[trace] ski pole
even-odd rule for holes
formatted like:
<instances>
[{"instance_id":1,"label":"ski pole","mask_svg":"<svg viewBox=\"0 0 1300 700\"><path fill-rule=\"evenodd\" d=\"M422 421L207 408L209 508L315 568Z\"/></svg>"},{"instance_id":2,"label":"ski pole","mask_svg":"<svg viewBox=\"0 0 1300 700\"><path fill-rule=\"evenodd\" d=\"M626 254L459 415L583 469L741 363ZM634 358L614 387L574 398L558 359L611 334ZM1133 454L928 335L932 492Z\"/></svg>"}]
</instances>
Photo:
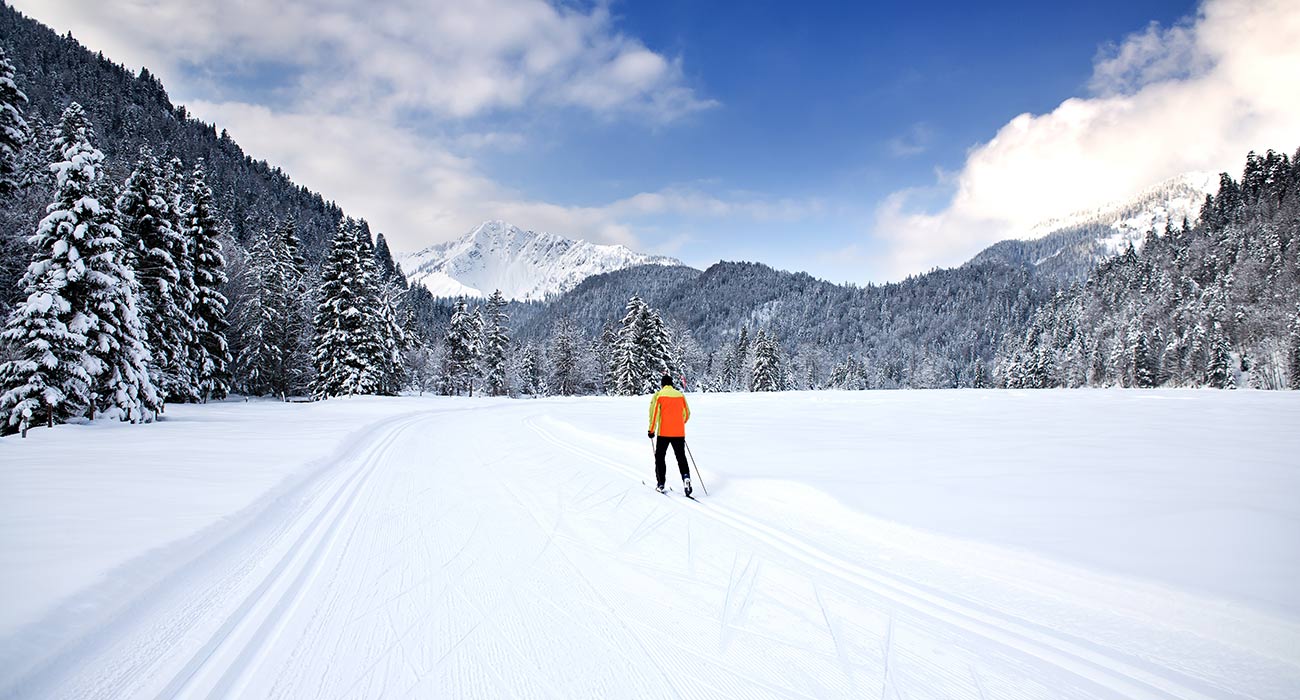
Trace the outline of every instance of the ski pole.
<instances>
[{"instance_id":1,"label":"ski pole","mask_svg":"<svg viewBox=\"0 0 1300 700\"><path fill-rule=\"evenodd\" d=\"M689 447L689 444L683 440L691 460L693 469L696 477L699 481L701 487L704 491L705 495L708 495L708 491L706 486L703 482L698 469L698 466L695 461L692 453Z\"/></svg>"}]
</instances>

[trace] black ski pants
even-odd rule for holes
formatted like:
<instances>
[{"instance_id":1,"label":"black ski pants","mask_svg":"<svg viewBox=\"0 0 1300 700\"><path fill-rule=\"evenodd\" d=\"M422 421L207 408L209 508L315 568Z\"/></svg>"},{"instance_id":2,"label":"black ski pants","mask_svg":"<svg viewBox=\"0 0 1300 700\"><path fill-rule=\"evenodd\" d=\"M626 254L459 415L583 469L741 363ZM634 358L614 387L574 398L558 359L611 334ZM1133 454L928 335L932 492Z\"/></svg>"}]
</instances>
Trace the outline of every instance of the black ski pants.
<instances>
[{"instance_id":1,"label":"black ski pants","mask_svg":"<svg viewBox=\"0 0 1300 700\"><path fill-rule=\"evenodd\" d=\"M655 452L655 465L657 484L661 485L665 483L666 469L665 456L670 444L673 448L682 479L689 478L689 472L686 454L684 437L669 437L659 436L656 441Z\"/></svg>"}]
</instances>

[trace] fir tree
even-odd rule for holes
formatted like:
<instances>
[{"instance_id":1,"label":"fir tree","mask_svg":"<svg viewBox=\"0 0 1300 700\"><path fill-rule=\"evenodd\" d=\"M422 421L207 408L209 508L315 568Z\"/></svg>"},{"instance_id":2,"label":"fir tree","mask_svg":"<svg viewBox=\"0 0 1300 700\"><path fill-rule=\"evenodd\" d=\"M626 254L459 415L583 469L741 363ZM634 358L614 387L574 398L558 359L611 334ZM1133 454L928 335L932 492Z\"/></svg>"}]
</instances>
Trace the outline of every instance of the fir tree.
<instances>
[{"instance_id":1,"label":"fir tree","mask_svg":"<svg viewBox=\"0 0 1300 700\"><path fill-rule=\"evenodd\" d=\"M673 374L676 368L672 340L658 312L634 295L627 304L612 351L608 377L612 381L610 390L617 395L634 395L652 393L659 387L659 378L665 374Z\"/></svg>"},{"instance_id":2,"label":"fir tree","mask_svg":"<svg viewBox=\"0 0 1300 700\"><path fill-rule=\"evenodd\" d=\"M88 338L98 320L91 310L95 289L94 265L85 254L93 249L93 241L103 237L101 207L95 196L103 155L90 144L94 134L84 110L75 101L65 110L54 146L62 159L52 165L56 173L57 193L33 236L33 258L22 280L27 299L13 310L2 338L16 350L16 357L0 366L0 403L5 429L26 431L31 424L42 423L50 426L81 414L91 403L92 371L100 364L88 355Z\"/></svg>"},{"instance_id":3,"label":"fir tree","mask_svg":"<svg viewBox=\"0 0 1300 700\"><path fill-rule=\"evenodd\" d=\"M191 192L185 167L180 159L172 157L165 166L164 185L169 212L169 223L178 236L172 243L180 243L171 251L179 278L175 291L175 298L181 312L179 319L183 326L179 334L184 344L182 364L176 368L178 379L170 398L174 401L195 402L203 400L200 377L206 354L199 329L198 290L195 275L196 255L192 247L194 242L189 234L186 217L191 206Z\"/></svg>"},{"instance_id":4,"label":"fir tree","mask_svg":"<svg viewBox=\"0 0 1300 700\"><path fill-rule=\"evenodd\" d=\"M0 48L0 196L10 195L22 184L23 176L20 157L24 143L28 140L29 128L23 116L23 109L28 101L27 97L17 86L15 81L16 73L14 68L3 48Z\"/></svg>"},{"instance_id":5,"label":"fir tree","mask_svg":"<svg viewBox=\"0 0 1300 700\"><path fill-rule=\"evenodd\" d=\"M1289 387L1296 390L1300 390L1300 306L1299 304L1292 322L1289 337L1287 363L1289 378Z\"/></svg>"},{"instance_id":6,"label":"fir tree","mask_svg":"<svg viewBox=\"0 0 1300 700\"><path fill-rule=\"evenodd\" d=\"M650 362L645 352L644 333L645 318L648 309L640 297L635 295L628 300L623 319L621 320L613 355L610 372L613 381L612 388L613 393L619 395L635 395L643 393L650 382Z\"/></svg>"},{"instance_id":7,"label":"fir tree","mask_svg":"<svg viewBox=\"0 0 1300 700\"><path fill-rule=\"evenodd\" d=\"M1132 353L1132 373L1135 386L1143 388L1156 387L1159 371L1154 359L1150 340L1148 335L1144 329L1139 329L1135 335Z\"/></svg>"},{"instance_id":8,"label":"fir tree","mask_svg":"<svg viewBox=\"0 0 1300 700\"><path fill-rule=\"evenodd\" d=\"M1221 329L1216 324L1215 333L1211 342L1209 357L1209 363L1206 370L1206 380L1208 385L1213 388L1226 389L1236 389L1235 375L1231 365L1230 346L1226 337Z\"/></svg>"},{"instance_id":9,"label":"fir tree","mask_svg":"<svg viewBox=\"0 0 1300 700\"><path fill-rule=\"evenodd\" d=\"M364 339L370 332L369 310L363 306L365 281L358 246L357 222L345 218L340 223L332 248L323 265L320 293L321 298L315 318L316 334L314 357L316 374L314 392L320 398L367 393L373 389L369 384L371 357L367 357Z\"/></svg>"},{"instance_id":10,"label":"fir tree","mask_svg":"<svg viewBox=\"0 0 1300 700\"><path fill-rule=\"evenodd\" d=\"M129 265L120 229L113 222L115 214L108 206L100 206L95 215L95 226L88 227L86 258L89 271L88 278L93 287L90 311L97 319L88 335L88 354L93 359L92 410L105 411L116 410L125 422L150 422L161 408L161 399L149 376L149 355L142 321L137 308L138 286ZM109 201L105 195L100 201Z\"/></svg>"},{"instance_id":11,"label":"fir tree","mask_svg":"<svg viewBox=\"0 0 1300 700\"><path fill-rule=\"evenodd\" d=\"M520 393L532 396L541 394L544 383L542 379L542 363L537 346L532 343L527 343L520 352L519 373L518 379Z\"/></svg>"},{"instance_id":12,"label":"fir tree","mask_svg":"<svg viewBox=\"0 0 1300 700\"><path fill-rule=\"evenodd\" d=\"M220 290L227 280L211 190L206 181L203 161L200 159L191 177L189 203L184 222L191 253L195 296L194 315L197 338L195 345L201 351L196 373L197 386L201 400L222 399L229 393L231 360L226 335L227 325L227 300Z\"/></svg>"},{"instance_id":13,"label":"fir tree","mask_svg":"<svg viewBox=\"0 0 1300 700\"><path fill-rule=\"evenodd\" d=\"M486 394L493 396L507 395L509 386L506 370L509 341L509 328L505 325L509 317L505 312L506 302L500 290L495 290L486 303L482 341L482 355L480 363Z\"/></svg>"},{"instance_id":14,"label":"fir tree","mask_svg":"<svg viewBox=\"0 0 1300 700\"><path fill-rule=\"evenodd\" d=\"M580 345L577 328L569 317L562 317L556 324L552 334L548 354L550 368L549 393L553 395L569 396L581 393L581 374L579 364L579 355Z\"/></svg>"},{"instance_id":15,"label":"fir tree","mask_svg":"<svg viewBox=\"0 0 1300 700\"><path fill-rule=\"evenodd\" d=\"M185 238L173 228L173 205L168 200L168 189L154 157L145 150L136 169L125 183L116 203L118 222L128 246L128 259L132 261L141 292L140 309L151 353L151 376L165 401L187 400L195 395L192 379L190 349L193 328L191 282L183 278L178 262L188 268L188 253Z\"/></svg>"},{"instance_id":16,"label":"fir tree","mask_svg":"<svg viewBox=\"0 0 1300 700\"><path fill-rule=\"evenodd\" d=\"M464 300L460 299L455 302L451 319L445 337L444 371L451 393L459 395L462 390L472 396L473 386L473 377L478 351L477 342L479 335L474 323L472 314L468 311Z\"/></svg>"},{"instance_id":17,"label":"fir tree","mask_svg":"<svg viewBox=\"0 0 1300 700\"><path fill-rule=\"evenodd\" d=\"M382 278L368 223L362 219L355 228L359 268L359 295L366 312L357 350L367 366L364 376L365 393L392 395L398 393L402 384L402 355L405 350L405 338L394 306L401 291Z\"/></svg>"},{"instance_id":18,"label":"fir tree","mask_svg":"<svg viewBox=\"0 0 1300 700\"><path fill-rule=\"evenodd\" d=\"M754 345L754 363L752 375L751 390L757 392L782 391L785 387L784 376L781 363L779 349L774 336L769 336L760 329Z\"/></svg>"}]
</instances>

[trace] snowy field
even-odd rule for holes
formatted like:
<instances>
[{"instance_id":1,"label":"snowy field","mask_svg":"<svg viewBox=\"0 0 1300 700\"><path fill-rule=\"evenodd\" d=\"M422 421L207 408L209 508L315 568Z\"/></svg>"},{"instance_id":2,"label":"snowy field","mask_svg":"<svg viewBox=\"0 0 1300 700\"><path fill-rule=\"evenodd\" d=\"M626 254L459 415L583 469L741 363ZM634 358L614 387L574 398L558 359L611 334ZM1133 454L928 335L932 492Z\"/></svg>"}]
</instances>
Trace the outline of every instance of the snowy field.
<instances>
[{"instance_id":1,"label":"snowy field","mask_svg":"<svg viewBox=\"0 0 1300 700\"><path fill-rule=\"evenodd\" d=\"M1300 392L1190 391L964 391L691 395L690 443L709 493L698 502L654 493L643 398L517 400L422 398L337 400L305 406L260 402L172 407L161 424L68 426L0 440L0 698L370 698L489 697L594 698L1297 698L1300 685Z\"/></svg>"}]
</instances>

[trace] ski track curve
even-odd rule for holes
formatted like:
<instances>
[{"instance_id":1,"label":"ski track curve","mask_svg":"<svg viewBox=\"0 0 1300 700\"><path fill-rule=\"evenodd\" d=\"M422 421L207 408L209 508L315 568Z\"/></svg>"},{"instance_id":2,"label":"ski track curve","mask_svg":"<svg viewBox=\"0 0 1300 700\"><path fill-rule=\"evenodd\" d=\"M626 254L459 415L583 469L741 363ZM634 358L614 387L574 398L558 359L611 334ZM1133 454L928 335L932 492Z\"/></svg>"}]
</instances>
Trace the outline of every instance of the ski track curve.
<instances>
[{"instance_id":1,"label":"ski track curve","mask_svg":"<svg viewBox=\"0 0 1300 700\"><path fill-rule=\"evenodd\" d=\"M1146 668L1138 660L1111 654L1091 644L1027 621L1015 619L996 611L981 608L891 575L888 571L845 560L754 518L722 505L697 500L681 506L694 508L701 514L747 535L816 570L872 592L912 611L1052 665L1121 697L1134 698L1174 698L1190 700L1211 700L1225 696L1208 694L1195 679L1182 677L1171 670ZM539 437L556 446L636 480L643 477L622 463L560 439L539 425L543 420L531 418L525 422Z\"/></svg>"}]
</instances>

